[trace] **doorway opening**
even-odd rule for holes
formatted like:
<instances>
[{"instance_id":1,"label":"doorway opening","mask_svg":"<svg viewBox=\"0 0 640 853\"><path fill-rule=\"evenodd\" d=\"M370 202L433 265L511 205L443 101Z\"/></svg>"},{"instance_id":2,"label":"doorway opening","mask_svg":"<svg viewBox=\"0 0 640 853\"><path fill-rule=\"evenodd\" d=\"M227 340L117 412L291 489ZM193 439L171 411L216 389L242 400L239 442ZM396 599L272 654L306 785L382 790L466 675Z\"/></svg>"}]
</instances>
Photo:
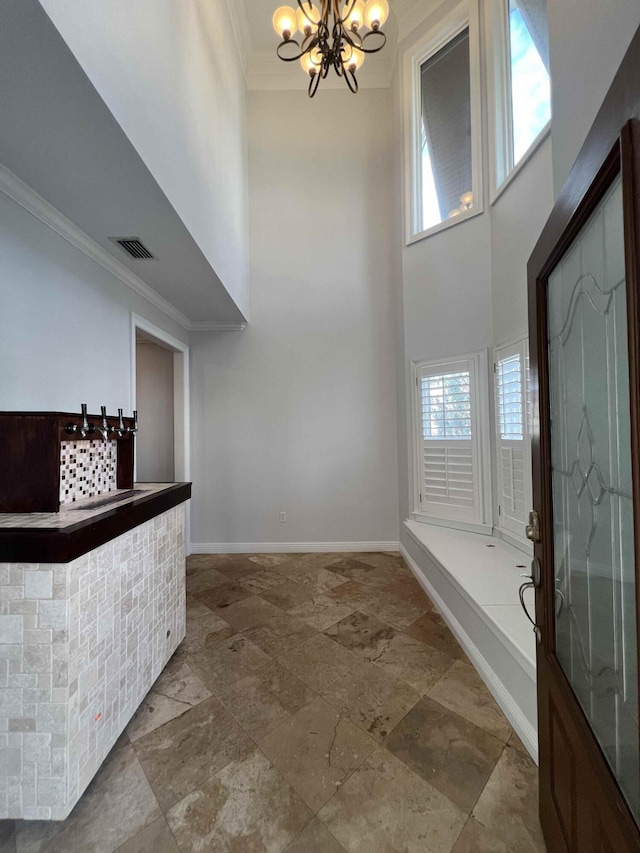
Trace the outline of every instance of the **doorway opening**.
<instances>
[{"instance_id":1,"label":"doorway opening","mask_svg":"<svg viewBox=\"0 0 640 853\"><path fill-rule=\"evenodd\" d=\"M136 441L135 480L139 482L181 482L190 480L189 346L138 315L132 314L131 323L131 406L138 411L139 429Z\"/></svg>"}]
</instances>

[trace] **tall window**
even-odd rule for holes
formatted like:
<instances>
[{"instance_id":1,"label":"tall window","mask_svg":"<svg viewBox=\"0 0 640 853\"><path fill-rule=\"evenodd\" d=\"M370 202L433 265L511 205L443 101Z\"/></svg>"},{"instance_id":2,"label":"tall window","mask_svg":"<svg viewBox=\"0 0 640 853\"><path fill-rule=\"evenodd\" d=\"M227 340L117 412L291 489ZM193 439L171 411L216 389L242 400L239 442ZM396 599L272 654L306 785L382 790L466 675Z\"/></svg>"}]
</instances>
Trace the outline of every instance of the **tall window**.
<instances>
[{"instance_id":1,"label":"tall window","mask_svg":"<svg viewBox=\"0 0 640 853\"><path fill-rule=\"evenodd\" d=\"M482 524L484 519L484 501L482 477L483 419L480 409L481 394L480 390L481 360L480 353L459 359L414 365L416 397L415 401L416 421L416 514L423 517Z\"/></svg>"},{"instance_id":2,"label":"tall window","mask_svg":"<svg viewBox=\"0 0 640 853\"><path fill-rule=\"evenodd\" d=\"M493 123L495 146L494 190L498 190L517 166L540 141L548 127L551 119L551 101L549 67L549 48L546 0L491 0L487 5L490 18L488 30L491 34L488 54L493 57L492 84L489 91L493 94Z\"/></svg>"},{"instance_id":3,"label":"tall window","mask_svg":"<svg viewBox=\"0 0 640 853\"><path fill-rule=\"evenodd\" d=\"M408 240L418 239L481 211L482 204L481 177L479 80L477 10L475 2L461 4L426 42L422 42L405 58L405 77L408 91L412 92L413 108L407 124L408 161L413 164L408 188L409 224Z\"/></svg>"},{"instance_id":4,"label":"tall window","mask_svg":"<svg viewBox=\"0 0 640 853\"><path fill-rule=\"evenodd\" d=\"M528 349L526 339L514 344L496 349L494 367L495 373L498 483L499 505L499 528L521 540L525 539L524 529L531 505L531 413L528 376Z\"/></svg>"}]
</instances>

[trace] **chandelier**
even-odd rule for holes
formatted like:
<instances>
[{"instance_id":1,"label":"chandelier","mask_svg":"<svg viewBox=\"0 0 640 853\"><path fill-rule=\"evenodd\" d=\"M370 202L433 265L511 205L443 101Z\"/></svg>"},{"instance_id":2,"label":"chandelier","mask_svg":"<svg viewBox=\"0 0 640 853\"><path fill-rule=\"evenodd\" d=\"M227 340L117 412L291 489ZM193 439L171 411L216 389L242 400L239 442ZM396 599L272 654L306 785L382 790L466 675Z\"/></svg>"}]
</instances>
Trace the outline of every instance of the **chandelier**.
<instances>
[{"instance_id":1,"label":"chandelier","mask_svg":"<svg viewBox=\"0 0 640 853\"><path fill-rule=\"evenodd\" d=\"M320 8L310 0L297 0L298 9L287 6L278 7L273 16L273 26L278 36L282 39L277 49L279 59L288 62L299 60L303 69L309 76L308 95L313 98L318 88L320 80L326 78L332 68L343 78L352 93L359 91L356 73L363 63L366 54L379 52L386 44L386 37L381 28L387 20L389 9L387 0L338 0L320 0Z\"/></svg>"}]
</instances>

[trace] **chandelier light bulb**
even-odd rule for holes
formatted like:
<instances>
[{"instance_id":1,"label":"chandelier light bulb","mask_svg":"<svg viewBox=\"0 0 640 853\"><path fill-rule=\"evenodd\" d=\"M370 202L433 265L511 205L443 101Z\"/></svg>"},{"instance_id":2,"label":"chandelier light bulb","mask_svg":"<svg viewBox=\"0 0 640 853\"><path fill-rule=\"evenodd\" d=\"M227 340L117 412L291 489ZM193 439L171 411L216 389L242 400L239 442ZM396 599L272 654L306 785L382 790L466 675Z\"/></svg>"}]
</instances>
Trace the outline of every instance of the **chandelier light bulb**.
<instances>
[{"instance_id":1,"label":"chandelier light bulb","mask_svg":"<svg viewBox=\"0 0 640 853\"><path fill-rule=\"evenodd\" d=\"M464 207L469 208L473 206L473 192L467 192L460 197L461 202Z\"/></svg>"},{"instance_id":2,"label":"chandelier light bulb","mask_svg":"<svg viewBox=\"0 0 640 853\"><path fill-rule=\"evenodd\" d=\"M320 19L320 13L316 6L312 6L311 9L305 1L304 4L304 11L301 7L296 10L297 27L300 32L308 35L317 29L317 26Z\"/></svg>"},{"instance_id":3,"label":"chandelier light bulb","mask_svg":"<svg viewBox=\"0 0 640 853\"><path fill-rule=\"evenodd\" d=\"M364 21L367 27L373 30L376 30L383 26L388 17L389 11L389 6L387 0L368 0L365 7L364 14Z\"/></svg>"},{"instance_id":4,"label":"chandelier light bulb","mask_svg":"<svg viewBox=\"0 0 640 853\"><path fill-rule=\"evenodd\" d=\"M362 51L356 48L352 48L352 51L350 55L343 63L346 68L354 72L361 67L364 61L365 55Z\"/></svg>"},{"instance_id":5,"label":"chandelier light bulb","mask_svg":"<svg viewBox=\"0 0 640 853\"><path fill-rule=\"evenodd\" d=\"M297 26L296 13L294 9L288 6L280 6L275 10L272 21L275 32L286 41L293 36L297 30Z\"/></svg>"},{"instance_id":6,"label":"chandelier light bulb","mask_svg":"<svg viewBox=\"0 0 640 853\"><path fill-rule=\"evenodd\" d=\"M363 23L363 17L365 6L364 0L356 0L345 22L346 27L351 30L356 29L360 29Z\"/></svg>"},{"instance_id":7,"label":"chandelier light bulb","mask_svg":"<svg viewBox=\"0 0 640 853\"><path fill-rule=\"evenodd\" d=\"M305 72L311 76L315 76L318 71L318 67L313 61L310 53L305 53L300 59L300 63L302 68Z\"/></svg>"}]
</instances>

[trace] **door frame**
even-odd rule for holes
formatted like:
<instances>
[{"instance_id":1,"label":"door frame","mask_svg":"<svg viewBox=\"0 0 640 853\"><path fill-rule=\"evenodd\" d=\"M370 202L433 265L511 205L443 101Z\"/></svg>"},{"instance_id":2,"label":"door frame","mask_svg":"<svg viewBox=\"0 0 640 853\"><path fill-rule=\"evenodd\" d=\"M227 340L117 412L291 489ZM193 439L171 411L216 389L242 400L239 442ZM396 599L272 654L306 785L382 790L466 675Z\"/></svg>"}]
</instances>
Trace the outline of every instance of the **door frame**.
<instances>
[{"instance_id":1,"label":"door frame","mask_svg":"<svg viewBox=\"0 0 640 853\"><path fill-rule=\"evenodd\" d=\"M189 345L185 343L143 317L131 312L131 367L130 390L131 408L136 409L137 359L137 330L141 331L154 342L173 353L174 417L174 477L177 482L191 482L190 400L189 359ZM190 553L190 504L186 506L186 522L185 541L187 548L187 554ZM134 480L137 473L134 468Z\"/></svg>"},{"instance_id":2,"label":"door frame","mask_svg":"<svg viewBox=\"0 0 640 853\"><path fill-rule=\"evenodd\" d=\"M532 441L533 457L541 462L533 467L534 506L540 515L541 527L547 531L544 544L536 542L535 555L542 563L542 582L536 592L536 621L543 639L538 649L540 760L540 814L551 853L589 853L593 850L640 851L640 834L581 708L576 714L577 703L558 662L553 658L555 618L553 602L553 550L551 545L552 515L549 487L549 430L542 430L538 415L548 418L549 400L545 369L547 354L546 315L546 278L589 216L620 166L622 170L626 257L632 447L640 447L640 322L638 252L640 245L640 199L628 190L631 184L640 185L640 131L627 123L640 115L640 30L635 35L576 162L528 263L531 375L540 381L532 390L535 414ZM636 577L640 560L640 464L635 453L633 470ZM554 772L566 774L568 798L561 803L547 785ZM562 766L551 767L552 752L562 740L567 746ZM564 810L564 829L558 814ZM555 780L559 791L563 780ZM640 583L635 590L640 597ZM574 787L569 777L574 774Z\"/></svg>"}]
</instances>

